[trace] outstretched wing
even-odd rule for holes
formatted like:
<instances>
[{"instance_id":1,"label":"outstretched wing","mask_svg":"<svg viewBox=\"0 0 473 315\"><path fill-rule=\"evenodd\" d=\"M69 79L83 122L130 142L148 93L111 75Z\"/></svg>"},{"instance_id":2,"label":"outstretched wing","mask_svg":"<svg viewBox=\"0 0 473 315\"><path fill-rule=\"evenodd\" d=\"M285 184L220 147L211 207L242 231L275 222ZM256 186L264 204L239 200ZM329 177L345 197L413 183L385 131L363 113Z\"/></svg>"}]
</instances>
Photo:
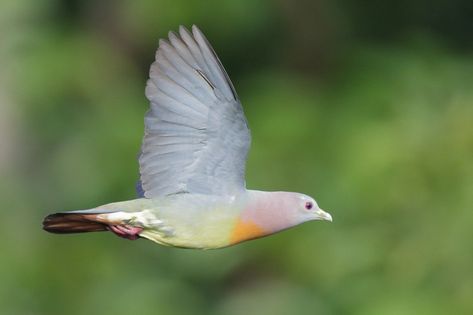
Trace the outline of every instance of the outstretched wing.
<instances>
[{"instance_id":1,"label":"outstretched wing","mask_svg":"<svg viewBox=\"0 0 473 315\"><path fill-rule=\"evenodd\" d=\"M250 143L250 134L242 108L230 79L208 41L196 26L192 26L192 34L182 25L178 34L169 32L169 41L160 40L155 62L151 65L150 74L145 93L151 104L145 118L145 133L139 159L142 189L146 198L181 193L197 193L219 195L233 194L245 188L245 165Z\"/></svg>"}]
</instances>

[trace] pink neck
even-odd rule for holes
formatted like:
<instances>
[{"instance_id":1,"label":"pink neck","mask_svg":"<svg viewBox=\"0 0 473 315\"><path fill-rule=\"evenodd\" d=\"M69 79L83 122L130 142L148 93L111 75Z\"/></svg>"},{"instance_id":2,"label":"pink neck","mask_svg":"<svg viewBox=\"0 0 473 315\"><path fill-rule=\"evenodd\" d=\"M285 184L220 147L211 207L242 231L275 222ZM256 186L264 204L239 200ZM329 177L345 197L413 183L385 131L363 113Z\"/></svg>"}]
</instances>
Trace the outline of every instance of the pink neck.
<instances>
[{"instance_id":1,"label":"pink neck","mask_svg":"<svg viewBox=\"0 0 473 315\"><path fill-rule=\"evenodd\" d=\"M294 225L294 219L286 209L287 197L289 193L283 192L273 192L253 191L249 191L250 197L248 204L241 214L240 220L252 222L256 224L269 233L273 233L290 227Z\"/></svg>"}]
</instances>

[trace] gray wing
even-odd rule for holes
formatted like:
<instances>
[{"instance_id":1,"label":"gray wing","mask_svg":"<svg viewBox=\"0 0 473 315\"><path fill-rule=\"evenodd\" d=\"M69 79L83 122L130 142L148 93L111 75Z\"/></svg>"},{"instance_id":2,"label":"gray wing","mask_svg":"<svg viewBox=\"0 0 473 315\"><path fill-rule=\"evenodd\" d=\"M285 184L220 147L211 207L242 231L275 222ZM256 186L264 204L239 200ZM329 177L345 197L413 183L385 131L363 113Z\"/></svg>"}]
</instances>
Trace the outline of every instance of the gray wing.
<instances>
[{"instance_id":1,"label":"gray wing","mask_svg":"<svg viewBox=\"0 0 473 315\"><path fill-rule=\"evenodd\" d=\"M139 158L141 183L145 198L150 198L179 193L197 193L219 195L233 194L245 188L245 165L250 143L250 134L242 108L230 79L206 38L196 26L192 26L192 35L186 28L181 26L178 34L169 32L169 41L160 40L155 62L151 65L150 74L145 93L151 105L145 117L145 133Z\"/></svg>"}]
</instances>

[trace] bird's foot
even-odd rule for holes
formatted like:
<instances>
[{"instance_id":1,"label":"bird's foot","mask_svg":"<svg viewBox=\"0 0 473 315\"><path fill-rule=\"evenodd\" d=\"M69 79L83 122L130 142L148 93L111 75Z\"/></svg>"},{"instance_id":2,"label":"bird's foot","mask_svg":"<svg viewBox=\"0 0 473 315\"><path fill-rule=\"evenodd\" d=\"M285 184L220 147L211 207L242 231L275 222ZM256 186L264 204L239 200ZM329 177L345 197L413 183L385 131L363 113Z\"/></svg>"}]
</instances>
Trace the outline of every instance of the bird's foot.
<instances>
[{"instance_id":1,"label":"bird's foot","mask_svg":"<svg viewBox=\"0 0 473 315\"><path fill-rule=\"evenodd\" d=\"M143 227L137 227L129 225L109 225L108 224L107 229L112 232L117 236L131 240L135 240L139 238L139 234L143 231Z\"/></svg>"}]
</instances>

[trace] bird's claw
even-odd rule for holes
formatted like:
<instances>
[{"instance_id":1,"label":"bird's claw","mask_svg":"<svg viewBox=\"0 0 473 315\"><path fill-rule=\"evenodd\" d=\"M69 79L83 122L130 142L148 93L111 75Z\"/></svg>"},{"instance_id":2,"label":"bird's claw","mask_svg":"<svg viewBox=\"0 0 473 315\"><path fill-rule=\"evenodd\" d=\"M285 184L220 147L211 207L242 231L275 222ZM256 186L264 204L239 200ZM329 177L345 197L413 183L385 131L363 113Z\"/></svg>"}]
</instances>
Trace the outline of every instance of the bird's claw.
<instances>
[{"instance_id":1,"label":"bird's claw","mask_svg":"<svg viewBox=\"0 0 473 315\"><path fill-rule=\"evenodd\" d=\"M109 225L108 224L107 229L112 232L116 235L122 238L125 238L131 240L135 240L139 238L139 234L143 231L143 227L137 227L129 225L124 224L122 225Z\"/></svg>"}]
</instances>

